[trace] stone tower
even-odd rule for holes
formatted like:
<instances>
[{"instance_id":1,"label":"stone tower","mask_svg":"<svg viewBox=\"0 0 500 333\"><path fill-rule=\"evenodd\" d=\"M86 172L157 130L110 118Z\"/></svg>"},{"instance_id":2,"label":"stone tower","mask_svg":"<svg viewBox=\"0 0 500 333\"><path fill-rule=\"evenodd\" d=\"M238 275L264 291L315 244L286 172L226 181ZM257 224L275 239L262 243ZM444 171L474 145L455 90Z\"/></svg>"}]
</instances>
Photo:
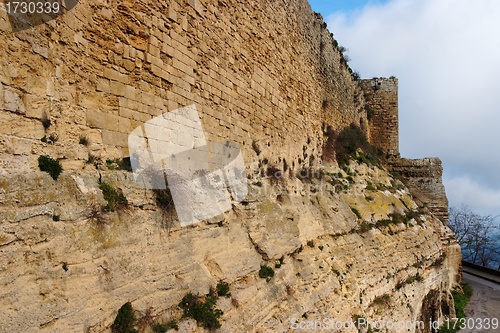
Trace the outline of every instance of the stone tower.
<instances>
[{"instance_id":1,"label":"stone tower","mask_svg":"<svg viewBox=\"0 0 500 333\"><path fill-rule=\"evenodd\" d=\"M369 138L371 143L380 148L387 154L391 156L399 156L398 117L398 82L397 78L392 77L390 78L377 78L362 80L360 82L361 87L363 88L370 127L369 130Z\"/></svg>"}]
</instances>

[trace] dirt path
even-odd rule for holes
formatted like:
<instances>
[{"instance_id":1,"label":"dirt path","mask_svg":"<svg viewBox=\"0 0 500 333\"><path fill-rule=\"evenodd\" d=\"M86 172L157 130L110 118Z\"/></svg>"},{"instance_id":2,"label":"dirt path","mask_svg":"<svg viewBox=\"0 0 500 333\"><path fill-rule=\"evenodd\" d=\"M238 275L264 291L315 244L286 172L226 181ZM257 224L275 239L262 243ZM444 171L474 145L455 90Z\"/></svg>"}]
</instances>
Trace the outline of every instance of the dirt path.
<instances>
[{"instance_id":1,"label":"dirt path","mask_svg":"<svg viewBox=\"0 0 500 333\"><path fill-rule=\"evenodd\" d=\"M493 283L468 274L464 272L464 278L474 290L473 295L465 310L468 318L474 318L474 323L470 320L467 322L469 323L468 328L458 331L461 333L473 333L477 332L486 333L500 333L500 284ZM496 318L498 326L496 329L491 328L487 329L483 328L479 329L481 322L484 326L487 322L486 318L488 318L491 325L493 318Z\"/></svg>"}]
</instances>

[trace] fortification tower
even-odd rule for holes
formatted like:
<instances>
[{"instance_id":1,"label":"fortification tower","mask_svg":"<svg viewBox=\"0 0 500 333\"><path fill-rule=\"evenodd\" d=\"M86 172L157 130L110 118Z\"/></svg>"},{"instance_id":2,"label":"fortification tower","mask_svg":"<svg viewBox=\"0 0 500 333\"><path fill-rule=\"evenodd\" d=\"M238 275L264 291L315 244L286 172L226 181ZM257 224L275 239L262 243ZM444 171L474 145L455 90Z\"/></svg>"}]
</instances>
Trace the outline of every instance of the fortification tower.
<instances>
[{"instance_id":1,"label":"fortification tower","mask_svg":"<svg viewBox=\"0 0 500 333\"><path fill-rule=\"evenodd\" d=\"M398 82L397 78L392 77L390 78L377 78L362 80L360 82L361 87L363 88L370 127L369 128L369 139L371 143L384 150L385 153L392 156L399 156L398 118Z\"/></svg>"}]
</instances>

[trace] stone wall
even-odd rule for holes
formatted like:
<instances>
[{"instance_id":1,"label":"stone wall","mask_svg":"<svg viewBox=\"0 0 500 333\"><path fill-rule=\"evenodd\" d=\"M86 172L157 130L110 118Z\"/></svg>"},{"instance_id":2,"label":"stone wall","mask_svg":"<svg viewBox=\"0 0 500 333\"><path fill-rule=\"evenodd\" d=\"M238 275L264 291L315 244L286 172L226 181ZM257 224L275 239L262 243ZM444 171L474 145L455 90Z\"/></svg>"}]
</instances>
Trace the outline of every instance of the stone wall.
<instances>
[{"instance_id":1,"label":"stone wall","mask_svg":"<svg viewBox=\"0 0 500 333\"><path fill-rule=\"evenodd\" d=\"M192 319L182 319L178 303L186 293L205 294L221 280L229 283L233 299L220 299L216 305L224 311L221 332L290 332L292 320L333 318L344 323L359 315L374 320L418 320L454 315L449 293L459 280L460 249L448 227L419 207L406 187L377 167L351 163L349 173L328 164L322 179L299 179L291 175L268 179L255 172L248 172L249 196L221 216L181 229L174 217L159 210L154 193L137 187L130 172L110 170L103 164L86 163L93 160L129 156L127 135L140 125L165 112L195 103L208 141L236 141L242 148L247 168L251 171L265 164L299 169L320 164L325 128L330 124L336 131L354 122L360 125L375 143L397 156L397 80L382 80L381 88L360 87L352 77L321 17L313 13L306 0L262 1L175 1L130 0L117 2L81 0L68 14L31 29L12 33L4 12L0 11L0 171L0 253L5 260L0 267L0 327L10 332L108 332L120 306L130 301L143 320L178 320L182 332L202 332ZM100 210L105 203L99 180L123 192L129 208L112 212ZM37 157L46 154L60 160L65 170L56 181L38 168ZM440 175L423 162L421 170L409 164L425 180ZM276 275L268 281L259 277L260 265L274 266ZM371 122L367 121L365 98L375 111ZM394 213L409 216L403 222L387 222ZM436 308L429 313L428 303Z\"/></svg>"},{"instance_id":2,"label":"stone wall","mask_svg":"<svg viewBox=\"0 0 500 333\"><path fill-rule=\"evenodd\" d=\"M398 80L395 78L372 78L374 79L361 80L360 84L363 89L364 96L366 101L366 109L368 114L369 124L369 138L372 143L383 150L387 154L393 156L399 156L399 140L398 129L399 125L398 118Z\"/></svg>"},{"instance_id":3,"label":"stone wall","mask_svg":"<svg viewBox=\"0 0 500 333\"><path fill-rule=\"evenodd\" d=\"M265 159L276 165L286 159L289 166L297 169L319 161L323 142L322 129L325 123L337 129L365 117L360 91L345 64L341 63L341 56L321 17L313 13L306 0L266 1L154 1L146 0L115 2L83 0L72 10L63 16L31 29L12 33L5 12L0 12L0 43L4 46L0 51L0 134L1 174L36 170L36 157L42 153L60 159L65 169L77 170L83 168L89 155L105 158L128 156L127 137L132 130L146 121L165 112L193 104L197 106L208 140L229 140L242 145L248 166ZM58 139L54 144L41 143L40 139L52 135ZM263 154L257 158L251 143L256 142ZM51 126L45 130L40 121L46 117L51 121ZM88 148L78 144L82 135L89 139Z\"/></svg>"}]
</instances>

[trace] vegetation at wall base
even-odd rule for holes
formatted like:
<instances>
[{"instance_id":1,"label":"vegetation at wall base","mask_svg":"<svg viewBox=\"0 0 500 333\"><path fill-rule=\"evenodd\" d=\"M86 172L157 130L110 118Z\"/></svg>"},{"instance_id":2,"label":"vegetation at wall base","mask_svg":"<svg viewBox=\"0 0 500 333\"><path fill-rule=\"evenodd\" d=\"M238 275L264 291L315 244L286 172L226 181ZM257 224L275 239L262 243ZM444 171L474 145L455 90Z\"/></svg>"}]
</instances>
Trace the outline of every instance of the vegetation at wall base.
<instances>
[{"instance_id":1,"label":"vegetation at wall base","mask_svg":"<svg viewBox=\"0 0 500 333\"><path fill-rule=\"evenodd\" d=\"M463 290L459 291L453 291L452 294L454 302L456 314L456 318L465 320L466 316L464 311L467 304L472 296L473 292L472 288L465 282L461 285ZM449 322L446 322L439 328L438 333L455 333L459 331L460 327L460 322L456 323L450 320Z\"/></svg>"},{"instance_id":2,"label":"vegetation at wall base","mask_svg":"<svg viewBox=\"0 0 500 333\"><path fill-rule=\"evenodd\" d=\"M348 165L350 160L356 160L360 163L365 163L369 165L379 165L379 161L382 154L378 149L369 143L365 135L357 125L352 124L348 127L345 127L340 133L336 133L331 126L327 127L324 133L326 137L325 144L323 150L323 156L324 160L329 161L335 159L341 167Z\"/></svg>"},{"instance_id":3,"label":"vegetation at wall base","mask_svg":"<svg viewBox=\"0 0 500 333\"><path fill-rule=\"evenodd\" d=\"M351 124L350 126L343 129L335 139L335 149L336 159L339 165L347 165L351 159L355 159L361 162L377 165L379 158L379 153L377 149L369 143L366 137L357 125Z\"/></svg>"},{"instance_id":4,"label":"vegetation at wall base","mask_svg":"<svg viewBox=\"0 0 500 333\"><path fill-rule=\"evenodd\" d=\"M57 180L62 171L62 167L59 162L58 160L55 160L48 156L44 155L38 157L38 164L41 171L44 171L48 173L55 180Z\"/></svg>"}]
</instances>

